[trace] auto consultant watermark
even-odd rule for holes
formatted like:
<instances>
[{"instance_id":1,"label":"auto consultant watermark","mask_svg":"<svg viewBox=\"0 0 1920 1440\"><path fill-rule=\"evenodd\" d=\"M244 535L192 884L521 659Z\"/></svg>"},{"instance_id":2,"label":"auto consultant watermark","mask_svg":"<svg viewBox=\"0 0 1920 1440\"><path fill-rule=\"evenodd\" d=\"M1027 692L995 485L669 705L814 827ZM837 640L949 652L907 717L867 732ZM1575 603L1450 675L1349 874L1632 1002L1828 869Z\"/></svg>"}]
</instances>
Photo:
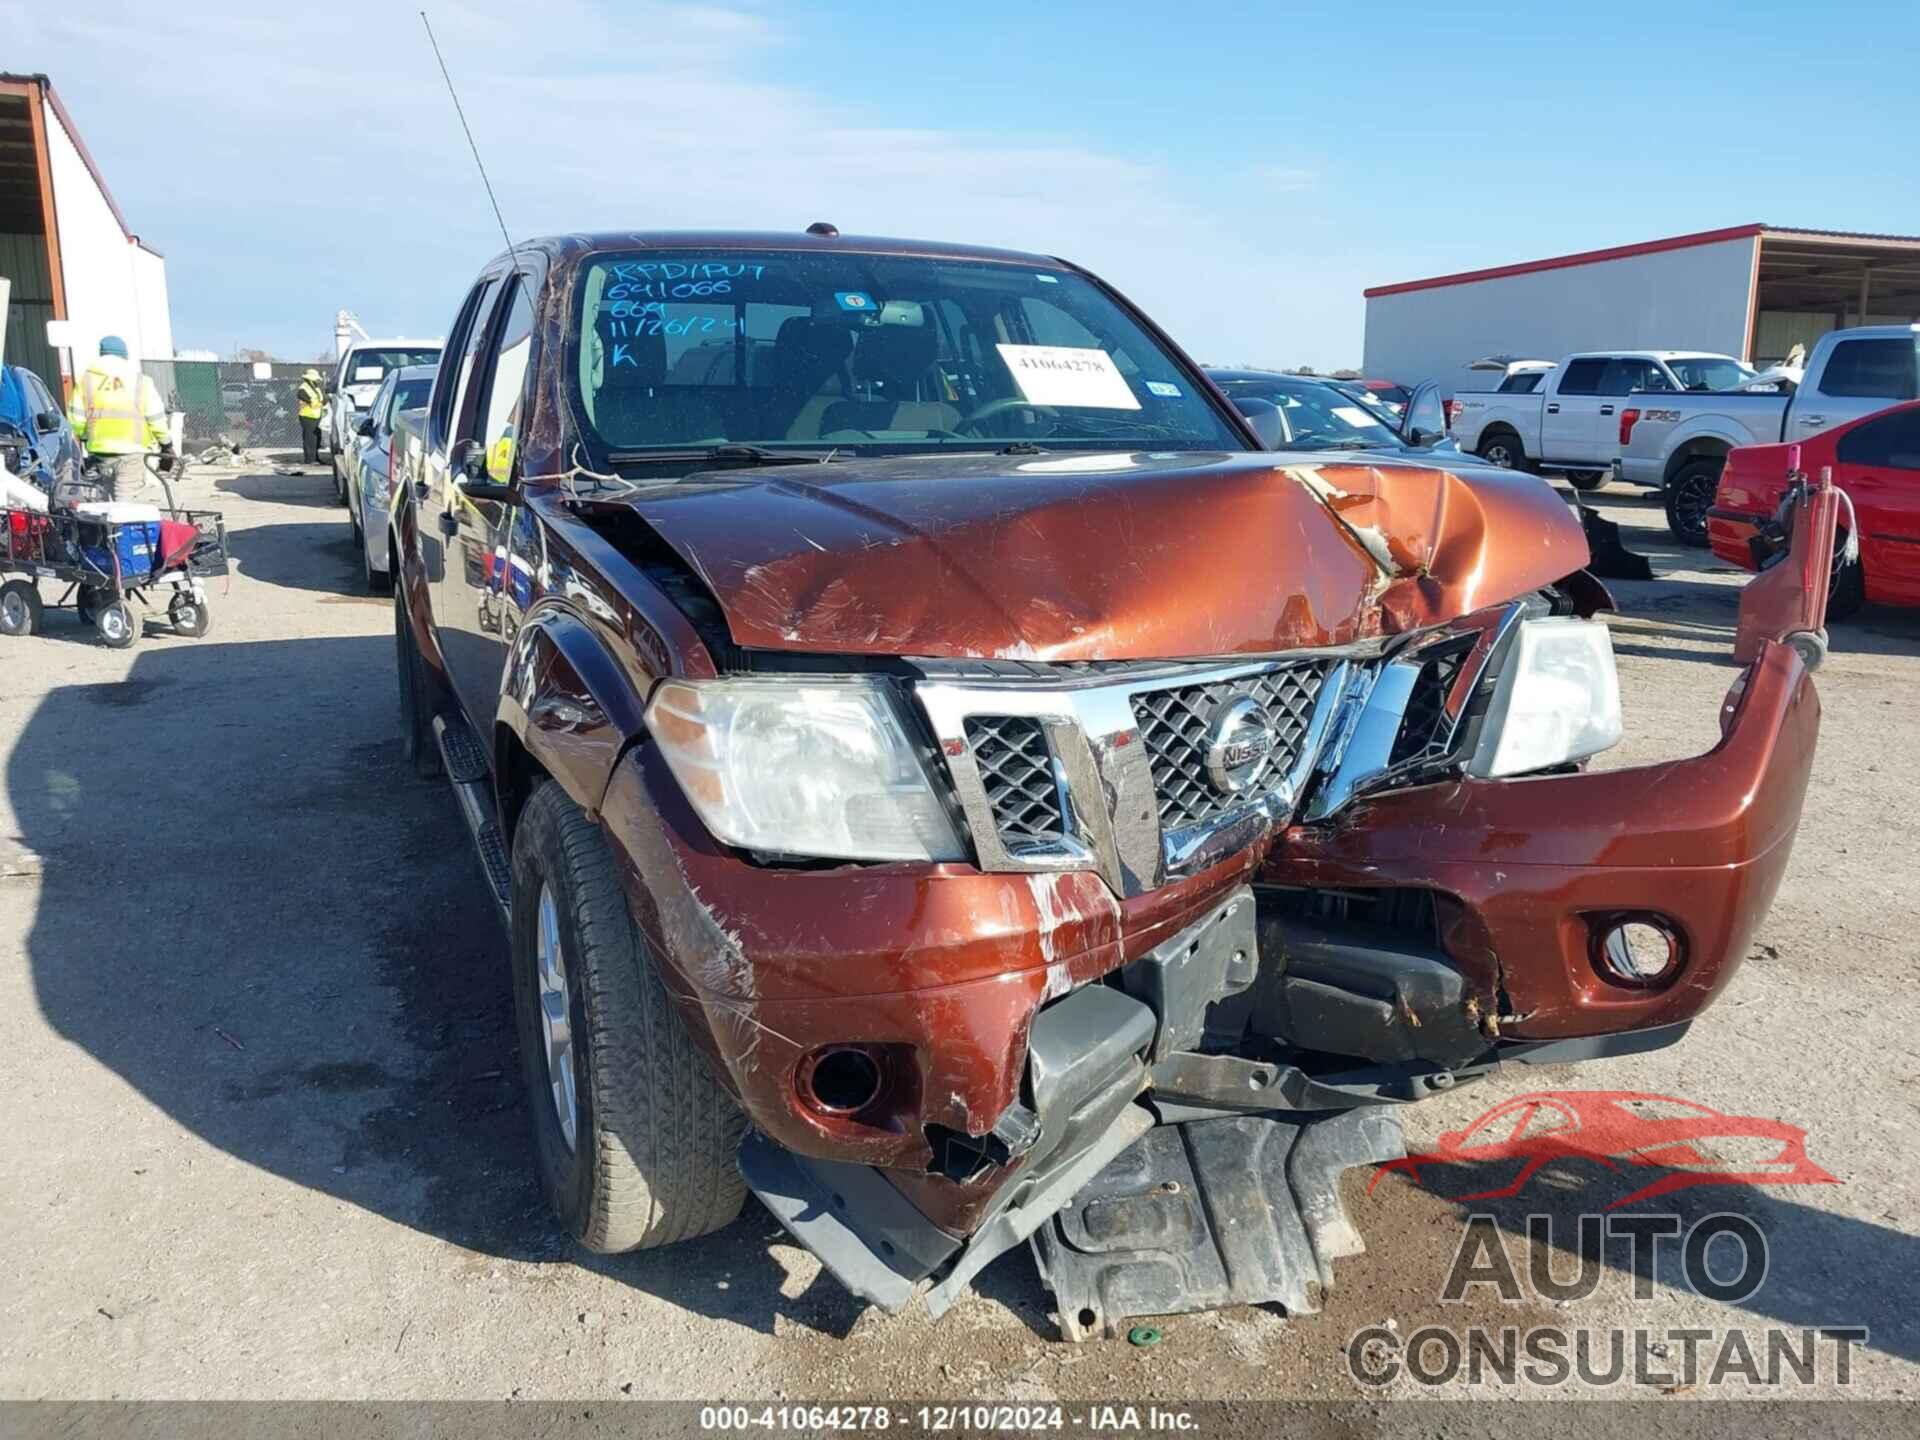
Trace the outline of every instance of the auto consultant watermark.
<instances>
[{"instance_id":1,"label":"auto consultant watermark","mask_svg":"<svg viewBox=\"0 0 1920 1440\"><path fill-rule=\"evenodd\" d=\"M1396 1172L1472 1208L1436 1299L1445 1305L1505 1308L1564 1309L1597 1293L1609 1273L1630 1276L1626 1299L1640 1306L1682 1286L1698 1297L1761 1314L1770 1258L1767 1234L1751 1215L1729 1211L1686 1215L1648 1202L1705 1186L1761 1186L1839 1183L1807 1156L1805 1131L1780 1121L1728 1115L1677 1097L1625 1092L1547 1092L1501 1102L1461 1130L1442 1135L1434 1150L1381 1165L1368 1190ZM1584 1325L1478 1320L1470 1324L1370 1325L1349 1336L1345 1354L1350 1375L1361 1387L1586 1387L1667 1394L1696 1390L1722 1394L1849 1386L1869 1328L1856 1324ZM1623 1193L1593 1211L1530 1210L1520 1214L1512 1203L1547 1173L1559 1175L1576 1163L1609 1172Z\"/></svg>"}]
</instances>

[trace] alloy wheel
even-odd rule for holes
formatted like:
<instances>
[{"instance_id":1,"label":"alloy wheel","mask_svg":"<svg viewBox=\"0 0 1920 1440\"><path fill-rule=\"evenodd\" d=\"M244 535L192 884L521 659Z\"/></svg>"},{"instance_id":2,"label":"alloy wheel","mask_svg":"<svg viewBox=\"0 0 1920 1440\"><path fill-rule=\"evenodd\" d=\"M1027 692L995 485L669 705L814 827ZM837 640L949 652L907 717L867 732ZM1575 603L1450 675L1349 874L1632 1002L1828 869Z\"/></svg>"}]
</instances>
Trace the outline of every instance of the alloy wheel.
<instances>
[{"instance_id":1,"label":"alloy wheel","mask_svg":"<svg viewBox=\"0 0 1920 1440\"><path fill-rule=\"evenodd\" d=\"M569 1150L575 1149L577 1129L577 1101L569 993L563 944L555 899L549 886L543 884L538 901L536 931L536 983L551 1094L562 1136Z\"/></svg>"}]
</instances>

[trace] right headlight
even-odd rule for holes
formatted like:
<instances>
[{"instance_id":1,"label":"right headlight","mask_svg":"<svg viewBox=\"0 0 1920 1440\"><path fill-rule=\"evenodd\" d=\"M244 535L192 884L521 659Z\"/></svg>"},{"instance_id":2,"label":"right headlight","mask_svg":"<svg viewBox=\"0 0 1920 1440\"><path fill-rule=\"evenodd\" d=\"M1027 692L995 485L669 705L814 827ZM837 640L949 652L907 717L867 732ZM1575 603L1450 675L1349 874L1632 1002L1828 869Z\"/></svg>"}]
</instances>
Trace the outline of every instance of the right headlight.
<instances>
[{"instance_id":1,"label":"right headlight","mask_svg":"<svg viewBox=\"0 0 1920 1440\"><path fill-rule=\"evenodd\" d=\"M864 860L960 861L967 854L908 734L880 686L862 682L822 683L799 680L728 679L712 681L666 681L658 687L646 714L647 727L685 794L716 839L762 853Z\"/></svg>"},{"instance_id":2,"label":"right headlight","mask_svg":"<svg viewBox=\"0 0 1920 1440\"><path fill-rule=\"evenodd\" d=\"M1609 631L1604 623L1560 616L1522 621L1496 688L1470 772L1484 778L1521 775L1585 758L1610 748L1620 740L1623 728L1616 669Z\"/></svg>"}]
</instances>

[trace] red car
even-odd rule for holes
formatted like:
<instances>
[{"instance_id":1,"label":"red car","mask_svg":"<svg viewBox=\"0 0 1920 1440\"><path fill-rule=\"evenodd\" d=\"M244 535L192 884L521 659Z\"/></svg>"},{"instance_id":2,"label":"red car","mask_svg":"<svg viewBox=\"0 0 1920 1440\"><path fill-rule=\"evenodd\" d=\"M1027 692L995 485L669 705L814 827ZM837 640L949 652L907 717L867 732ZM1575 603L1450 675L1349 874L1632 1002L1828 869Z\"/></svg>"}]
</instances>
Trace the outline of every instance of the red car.
<instances>
[{"instance_id":1,"label":"red car","mask_svg":"<svg viewBox=\"0 0 1920 1440\"><path fill-rule=\"evenodd\" d=\"M1468 1164L1503 1182L1456 1199L1474 1201L1514 1196L1546 1165L1574 1160L1598 1163L1611 1170L1652 1169L1660 1175L1605 1207L1610 1209L1698 1185L1838 1183L1834 1177L1807 1157L1804 1130L1777 1120L1728 1115L1692 1101L1644 1092L1534 1092L1495 1105L1463 1130L1442 1134L1434 1151L1385 1163L1375 1172L1370 1191L1388 1171L1405 1171L1418 1183L1423 1168L1442 1164Z\"/></svg>"},{"instance_id":2,"label":"red car","mask_svg":"<svg viewBox=\"0 0 1920 1440\"><path fill-rule=\"evenodd\" d=\"M1920 400L1894 406L1800 441L1802 471L1814 476L1831 466L1836 487L1851 500L1860 542L1860 558L1835 572L1828 610L1830 618L1843 618L1865 602L1920 607ZM1750 542L1759 523L1772 517L1787 483L1789 444L1740 447L1731 452L1720 479L1714 505L1707 514L1710 548L1722 559L1750 570L1758 568ZM1849 527L1843 510L1840 527Z\"/></svg>"},{"instance_id":3,"label":"red car","mask_svg":"<svg viewBox=\"0 0 1920 1440\"><path fill-rule=\"evenodd\" d=\"M1360 378L1348 383L1367 391L1383 402L1397 415L1403 412L1412 395L1412 388L1394 381L1374 378Z\"/></svg>"}]
</instances>

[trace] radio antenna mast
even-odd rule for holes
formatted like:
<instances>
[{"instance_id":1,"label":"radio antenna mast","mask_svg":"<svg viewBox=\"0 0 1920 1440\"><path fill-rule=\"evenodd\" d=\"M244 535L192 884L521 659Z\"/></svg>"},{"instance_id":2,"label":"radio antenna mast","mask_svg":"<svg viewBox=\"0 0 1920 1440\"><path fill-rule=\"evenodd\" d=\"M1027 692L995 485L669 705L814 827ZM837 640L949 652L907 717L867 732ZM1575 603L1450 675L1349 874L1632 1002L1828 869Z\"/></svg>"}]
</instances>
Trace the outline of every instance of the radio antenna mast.
<instances>
[{"instance_id":1,"label":"radio antenna mast","mask_svg":"<svg viewBox=\"0 0 1920 1440\"><path fill-rule=\"evenodd\" d=\"M508 231L496 196L479 153L456 90L449 73L426 11L422 9L419 14L478 170L508 251L512 258L516 273L522 273L516 247Z\"/></svg>"}]
</instances>

